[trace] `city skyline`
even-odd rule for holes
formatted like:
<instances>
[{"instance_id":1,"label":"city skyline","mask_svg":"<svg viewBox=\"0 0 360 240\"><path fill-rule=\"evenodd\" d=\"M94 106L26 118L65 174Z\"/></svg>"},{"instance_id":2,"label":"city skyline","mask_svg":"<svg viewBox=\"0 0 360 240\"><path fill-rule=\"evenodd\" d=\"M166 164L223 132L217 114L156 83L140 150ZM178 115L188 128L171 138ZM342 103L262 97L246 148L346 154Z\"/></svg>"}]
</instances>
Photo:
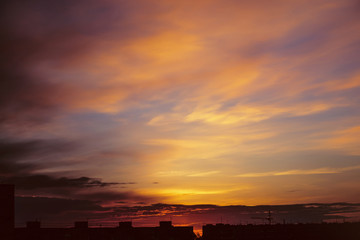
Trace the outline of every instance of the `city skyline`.
<instances>
[{"instance_id":1,"label":"city skyline","mask_svg":"<svg viewBox=\"0 0 360 240\"><path fill-rule=\"evenodd\" d=\"M360 236L359 226L360 222L345 222L346 216L340 224L337 217L335 222L324 222L324 220L332 220L342 212L350 213L360 204L353 204L353 210L347 203L327 204L313 204L305 206L292 206L291 211L296 222L288 221L284 218L289 216L288 211L290 206L254 206L253 214L251 218L252 222L233 224L223 223L223 212L220 211L221 217L220 223L212 224L204 224L199 228L195 219L192 220L196 227L180 224L174 225L170 217L170 221L159 221L159 226L134 226L132 221L124 221L124 211L117 218L109 219L105 225L98 219L90 225L88 217L85 221L74 221L72 226L62 224L58 217L53 225L43 224L39 218L32 221L26 221L26 226L15 226L15 209L23 213L31 209L32 214L27 217L30 219L46 208L54 210L59 206L43 205L39 209L34 202L27 204L15 204L15 184L0 184L0 236L6 240L25 240L56 239L60 240L101 239L107 239L111 240L118 239L159 239L163 240L172 239L185 240L204 239L226 239L230 240L239 238L244 239L316 239L323 238L336 240L341 239L356 239ZM249 206L229 206L227 210L238 220L244 220L245 209ZM200 205L196 207L198 211L197 215L206 219L206 211L217 206L211 205ZM160 206L167 208L172 206L157 203L158 206L152 205L152 209L142 207L144 216L147 210L149 215L157 215L150 211L158 210ZM311 224L305 219L310 217L314 218L317 214L321 222L315 223L313 218ZM187 214L183 205L178 205L182 217ZM332 217L327 215L331 215L331 206L337 215ZM259 218L263 223L257 224L252 221ZM84 217L77 214L72 220ZM269 209L265 218L264 214L264 208ZM52 211L50 216L57 216ZM195 217L188 214L189 219ZM278 215L274 218L274 212ZM283 219L279 223L279 217ZM117 220L117 226L113 223ZM309 209L304 211L303 207ZM244 209L236 209L240 207Z\"/></svg>"},{"instance_id":2,"label":"city skyline","mask_svg":"<svg viewBox=\"0 0 360 240\"><path fill-rule=\"evenodd\" d=\"M273 209L275 216L296 222L295 215L305 221L358 221L360 217L360 33L359 2L354 0L236 1L231 0L167 1L163 0L105 1L88 0L72 1L19 0L5 2L1 12L2 43L0 95L0 183L16 184L17 219L22 223L35 212L46 222L53 218L72 224L75 215L97 219L96 224L105 224L128 218L140 225L149 225L172 218L180 224L200 226L204 223L217 223L221 218L232 224L249 221Z\"/></svg>"}]
</instances>

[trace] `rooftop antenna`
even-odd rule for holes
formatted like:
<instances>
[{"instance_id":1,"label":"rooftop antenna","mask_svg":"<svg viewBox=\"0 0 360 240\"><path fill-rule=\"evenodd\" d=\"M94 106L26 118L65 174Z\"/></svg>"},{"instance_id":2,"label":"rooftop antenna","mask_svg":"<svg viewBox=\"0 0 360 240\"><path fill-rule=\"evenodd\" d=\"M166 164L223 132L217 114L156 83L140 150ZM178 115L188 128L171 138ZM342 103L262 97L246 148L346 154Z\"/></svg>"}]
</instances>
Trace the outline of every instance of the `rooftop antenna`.
<instances>
[{"instance_id":1,"label":"rooftop antenna","mask_svg":"<svg viewBox=\"0 0 360 240\"><path fill-rule=\"evenodd\" d=\"M265 219L268 220L269 225L271 225L273 219L271 213L270 209L268 212L268 217Z\"/></svg>"},{"instance_id":2,"label":"rooftop antenna","mask_svg":"<svg viewBox=\"0 0 360 240\"><path fill-rule=\"evenodd\" d=\"M268 224L271 225L273 219L271 213L270 209L268 212L268 216L266 217L250 217L253 219L259 219L263 221L263 224L265 224L265 221L268 221Z\"/></svg>"}]
</instances>

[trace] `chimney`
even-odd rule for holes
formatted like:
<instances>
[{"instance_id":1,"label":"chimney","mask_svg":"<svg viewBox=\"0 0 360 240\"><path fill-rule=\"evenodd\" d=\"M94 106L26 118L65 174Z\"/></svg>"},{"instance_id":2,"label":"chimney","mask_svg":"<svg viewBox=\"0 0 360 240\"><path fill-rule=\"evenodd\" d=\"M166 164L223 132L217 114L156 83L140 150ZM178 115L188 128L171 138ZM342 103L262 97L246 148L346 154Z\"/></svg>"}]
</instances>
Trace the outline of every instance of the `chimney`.
<instances>
[{"instance_id":1,"label":"chimney","mask_svg":"<svg viewBox=\"0 0 360 240\"><path fill-rule=\"evenodd\" d=\"M164 228L162 229L167 228L171 228L172 226L172 221L161 221L159 222L160 228Z\"/></svg>"}]
</instances>

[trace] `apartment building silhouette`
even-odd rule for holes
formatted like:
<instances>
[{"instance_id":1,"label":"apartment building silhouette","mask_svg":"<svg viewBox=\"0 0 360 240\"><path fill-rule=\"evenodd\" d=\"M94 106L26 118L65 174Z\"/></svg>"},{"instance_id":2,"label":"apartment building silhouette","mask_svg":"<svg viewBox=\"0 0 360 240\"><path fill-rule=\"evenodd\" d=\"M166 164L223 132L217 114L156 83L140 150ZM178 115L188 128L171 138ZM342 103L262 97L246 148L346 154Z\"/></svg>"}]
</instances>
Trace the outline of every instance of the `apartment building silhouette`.
<instances>
[{"instance_id":1,"label":"apartment building silhouette","mask_svg":"<svg viewBox=\"0 0 360 240\"><path fill-rule=\"evenodd\" d=\"M14 185L8 184L0 184L0 239L8 240L12 240L13 239L14 229L14 223L15 219L14 214L15 211L14 206Z\"/></svg>"},{"instance_id":2,"label":"apartment building silhouette","mask_svg":"<svg viewBox=\"0 0 360 240\"><path fill-rule=\"evenodd\" d=\"M340 223L296 224L275 224L251 225L253 224L241 225L218 224L214 225L210 224L203 226L203 235L202 240L360 240L360 222L352 223L348 223Z\"/></svg>"},{"instance_id":3,"label":"apartment building silhouette","mask_svg":"<svg viewBox=\"0 0 360 240\"><path fill-rule=\"evenodd\" d=\"M92 228L88 227L88 222L75 222L73 228L41 228L41 223L37 221L32 222L28 222L26 227L22 228L16 228L15 233L15 240L147 240L145 239L154 240L195 240L195 235L193 231L193 227L181 227L173 226L171 221L160 222L159 226L155 227L133 227L131 222L120 222L118 227L108 228L99 228L101 227Z\"/></svg>"}]
</instances>

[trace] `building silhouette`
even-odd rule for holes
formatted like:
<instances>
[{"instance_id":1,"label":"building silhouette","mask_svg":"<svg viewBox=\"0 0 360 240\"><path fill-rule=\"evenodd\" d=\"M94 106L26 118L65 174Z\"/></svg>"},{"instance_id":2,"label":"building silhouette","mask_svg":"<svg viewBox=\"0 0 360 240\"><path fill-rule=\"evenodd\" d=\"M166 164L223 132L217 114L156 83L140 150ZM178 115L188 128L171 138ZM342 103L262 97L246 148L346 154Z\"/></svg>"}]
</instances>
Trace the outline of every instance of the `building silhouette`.
<instances>
[{"instance_id":1,"label":"building silhouette","mask_svg":"<svg viewBox=\"0 0 360 240\"><path fill-rule=\"evenodd\" d=\"M15 220L14 213L14 185L8 184L0 184L0 239L8 240L12 240L13 235L14 231L14 218Z\"/></svg>"},{"instance_id":2,"label":"building silhouette","mask_svg":"<svg viewBox=\"0 0 360 240\"><path fill-rule=\"evenodd\" d=\"M110 228L88 228L88 222L75 222L73 228L41 228L41 223L37 221L33 222L27 222L26 228L16 228L15 233L15 240L147 240L145 239L154 240L194 240L196 236L193 231L193 227L181 227L173 226L171 221L161 222L158 227L133 227L131 222L120 222L118 227Z\"/></svg>"},{"instance_id":3,"label":"building silhouette","mask_svg":"<svg viewBox=\"0 0 360 240\"><path fill-rule=\"evenodd\" d=\"M203 240L360 240L360 222L356 223L332 223L310 224L277 224L271 225L267 224L259 225L254 225L250 224L246 225L240 225L218 224L214 225L210 224L203 226Z\"/></svg>"}]
</instances>

